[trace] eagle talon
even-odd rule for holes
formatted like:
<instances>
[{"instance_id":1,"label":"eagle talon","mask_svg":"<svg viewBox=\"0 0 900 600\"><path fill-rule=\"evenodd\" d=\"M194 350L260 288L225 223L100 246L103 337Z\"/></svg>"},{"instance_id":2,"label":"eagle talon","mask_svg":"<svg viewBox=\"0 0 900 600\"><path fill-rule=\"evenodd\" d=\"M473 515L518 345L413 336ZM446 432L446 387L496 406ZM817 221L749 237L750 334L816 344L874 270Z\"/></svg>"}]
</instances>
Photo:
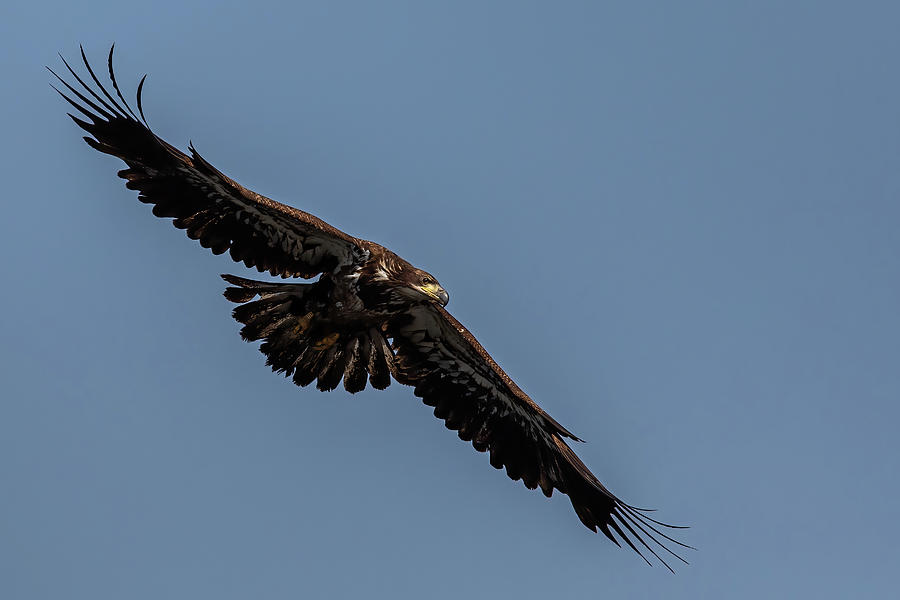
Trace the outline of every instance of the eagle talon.
<instances>
[{"instance_id":1,"label":"eagle talon","mask_svg":"<svg viewBox=\"0 0 900 600\"><path fill-rule=\"evenodd\" d=\"M332 333L325 336L315 343L312 347L315 350L320 351L325 350L329 348L336 343L340 336L340 333Z\"/></svg>"},{"instance_id":2,"label":"eagle talon","mask_svg":"<svg viewBox=\"0 0 900 600\"><path fill-rule=\"evenodd\" d=\"M299 319L297 324L294 328L294 332L299 335L305 333L309 329L313 316L314 316L312 312L308 312L303 317Z\"/></svg>"}]
</instances>

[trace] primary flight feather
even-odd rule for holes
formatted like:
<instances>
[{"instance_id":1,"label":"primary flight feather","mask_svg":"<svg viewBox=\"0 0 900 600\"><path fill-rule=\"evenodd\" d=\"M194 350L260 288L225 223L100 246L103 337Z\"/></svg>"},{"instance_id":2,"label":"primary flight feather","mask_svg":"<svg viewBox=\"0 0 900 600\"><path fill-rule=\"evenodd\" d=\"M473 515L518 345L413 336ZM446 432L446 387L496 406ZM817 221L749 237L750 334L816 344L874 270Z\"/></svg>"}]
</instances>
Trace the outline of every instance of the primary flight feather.
<instances>
[{"instance_id":1,"label":"primary flight feather","mask_svg":"<svg viewBox=\"0 0 900 600\"><path fill-rule=\"evenodd\" d=\"M683 561L665 543L688 547L659 530L669 526L648 516L645 510L625 504L604 487L563 439L579 439L545 412L509 378L468 330L445 309L450 296L433 277L377 243L350 236L310 214L282 204L242 187L203 159L191 145L187 155L155 135L147 125L142 106L143 78L137 88L135 113L121 93L113 71L111 47L107 64L112 93L101 83L81 49L81 56L92 86L63 59L73 84L53 72L65 88L57 90L81 115L68 115L91 136L83 138L92 148L122 159L128 167L118 173L158 217L174 218L173 224L216 254L228 251L234 260L284 278L319 278L313 283L261 282L226 274L226 298L238 304L233 316L242 324L241 335L247 341L262 341L260 348L273 370L289 376L301 387L316 382L317 389L328 392L341 384L352 394L370 385L383 390L394 380L411 387L438 418L481 452L489 452L491 465L550 497L554 489L568 495L579 520L593 531L599 530L619 546L617 536L649 563L647 551L671 569L657 549Z\"/></svg>"}]
</instances>

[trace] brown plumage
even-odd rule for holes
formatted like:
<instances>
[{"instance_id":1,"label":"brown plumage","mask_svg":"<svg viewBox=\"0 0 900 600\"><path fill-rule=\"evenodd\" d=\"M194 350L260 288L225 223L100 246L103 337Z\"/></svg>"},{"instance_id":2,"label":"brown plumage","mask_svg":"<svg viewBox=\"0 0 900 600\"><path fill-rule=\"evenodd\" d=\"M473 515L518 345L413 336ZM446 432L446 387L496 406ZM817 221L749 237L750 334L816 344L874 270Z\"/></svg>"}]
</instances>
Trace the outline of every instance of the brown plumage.
<instances>
[{"instance_id":1,"label":"brown plumage","mask_svg":"<svg viewBox=\"0 0 900 600\"><path fill-rule=\"evenodd\" d=\"M187 155L156 136L147 126L142 107L143 78L137 90L137 112L133 111L120 91L113 72L111 48L108 63L113 95L99 80L81 51L92 87L62 59L75 81L74 85L57 76L67 91L56 90L83 116L69 116L91 136L83 138L94 149L121 158L128 167L118 173L157 216L173 218L173 224L217 254L228 251L234 260L281 277L319 278L312 283L260 282L226 274L226 298L240 305L233 312L245 341L262 341L260 348L271 368L303 387L314 382L319 390L332 390L341 384L351 393L364 389L367 383L384 390L393 379L410 387L446 426L481 452L489 452L490 464L532 489L539 487L548 498L554 489L568 495L580 520L593 531L599 530L618 545L620 538L646 560L645 550L669 567L656 549L682 560L664 544L668 542L689 548L661 531L666 525L649 517L644 510L625 504L605 488L572 451L563 438L579 439L548 415L506 375L469 331L444 308L450 298L433 277L380 245L348 235L312 215L261 196L239 185L203 159L191 145Z\"/></svg>"}]
</instances>

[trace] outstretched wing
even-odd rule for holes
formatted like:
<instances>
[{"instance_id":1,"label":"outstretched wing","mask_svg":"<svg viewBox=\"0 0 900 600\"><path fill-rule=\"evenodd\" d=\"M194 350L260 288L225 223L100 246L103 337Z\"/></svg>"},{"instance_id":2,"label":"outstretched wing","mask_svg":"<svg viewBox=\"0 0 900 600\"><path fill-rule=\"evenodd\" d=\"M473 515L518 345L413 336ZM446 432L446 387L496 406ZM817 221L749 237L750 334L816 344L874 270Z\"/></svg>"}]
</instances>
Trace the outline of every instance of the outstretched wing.
<instances>
[{"instance_id":1,"label":"outstretched wing","mask_svg":"<svg viewBox=\"0 0 900 600\"><path fill-rule=\"evenodd\" d=\"M141 96L144 78L137 89L137 115L120 93L112 68L113 47L108 62L110 81L118 99L114 98L95 75L82 50L81 57L95 87L88 85L63 58L64 64L80 88L71 84L52 71L71 95L56 90L90 122L68 115L92 136L84 138L87 143L99 151L121 158L129 167L117 174L127 180L126 187L140 191L139 200L153 205L153 213L160 217L173 217L175 227L186 230L188 236L219 255L228 250L235 261L284 277L296 276L309 278L345 265L362 263L367 255L359 240L339 230L310 214L276 202L243 187L219 171L200 156L191 145L189 157L154 134L149 128L143 115Z\"/></svg>"},{"instance_id":2,"label":"outstretched wing","mask_svg":"<svg viewBox=\"0 0 900 600\"><path fill-rule=\"evenodd\" d=\"M451 430L456 430L460 438L473 444L476 450L490 452L490 462L497 470L505 467L510 479L522 479L528 489L540 488L548 498L555 489L568 495L578 516L585 526L595 531L599 528L610 540L619 545L613 532L647 561L643 548L671 569L650 544L680 560L686 562L666 546L666 542L689 548L661 531L660 527L678 528L660 522L646 515L647 511L625 504L603 486L565 442L563 437L579 440L545 412L506 375L469 331L441 306L434 304L416 305L410 312L410 319L387 333L393 337L395 377L399 382L415 387L415 392Z\"/></svg>"}]
</instances>

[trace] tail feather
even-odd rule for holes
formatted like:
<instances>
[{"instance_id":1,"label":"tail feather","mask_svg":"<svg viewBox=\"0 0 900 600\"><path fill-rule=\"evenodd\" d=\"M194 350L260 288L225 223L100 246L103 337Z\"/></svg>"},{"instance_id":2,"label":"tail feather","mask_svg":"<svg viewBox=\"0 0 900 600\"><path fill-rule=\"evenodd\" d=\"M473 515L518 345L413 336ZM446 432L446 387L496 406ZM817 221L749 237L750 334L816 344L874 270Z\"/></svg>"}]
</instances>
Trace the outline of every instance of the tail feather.
<instances>
[{"instance_id":1,"label":"tail feather","mask_svg":"<svg viewBox=\"0 0 900 600\"><path fill-rule=\"evenodd\" d=\"M345 357L342 347L338 344L334 344L324 352L318 376L317 387L320 391L330 391L336 388L342 379L345 367Z\"/></svg>"},{"instance_id":2,"label":"tail feather","mask_svg":"<svg viewBox=\"0 0 900 600\"><path fill-rule=\"evenodd\" d=\"M345 388L348 392L353 393L360 391L366 387L367 372L366 367L368 359L363 360L362 345L359 338L354 338L348 342L345 349L346 357L346 362L343 375Z\"/></svg>"},{"instance_id":3,"label":"tail feather","mask_svg":"<svg viewBox=\"0 0 900 600\"><path fill-rule=\"evenodd\" d=\"M225 290L224 295L228 300L241 304L233 310L233 317L242 324L241 335L245 341L262 341L260 351L267 356L266 364L276 372L283 373L301 387L317 381L317 389L324 391L334 390L343 380L346 391L354 393L365 389L367 377L374 388L382 389L390 385L393 354L382 334L375 329L352 331L338 328L323 315L324 303L320 301L317 283L268 283L246 279L232 275L222 275L223 279L233 285Z\"/></svg>"}]
</instances>

